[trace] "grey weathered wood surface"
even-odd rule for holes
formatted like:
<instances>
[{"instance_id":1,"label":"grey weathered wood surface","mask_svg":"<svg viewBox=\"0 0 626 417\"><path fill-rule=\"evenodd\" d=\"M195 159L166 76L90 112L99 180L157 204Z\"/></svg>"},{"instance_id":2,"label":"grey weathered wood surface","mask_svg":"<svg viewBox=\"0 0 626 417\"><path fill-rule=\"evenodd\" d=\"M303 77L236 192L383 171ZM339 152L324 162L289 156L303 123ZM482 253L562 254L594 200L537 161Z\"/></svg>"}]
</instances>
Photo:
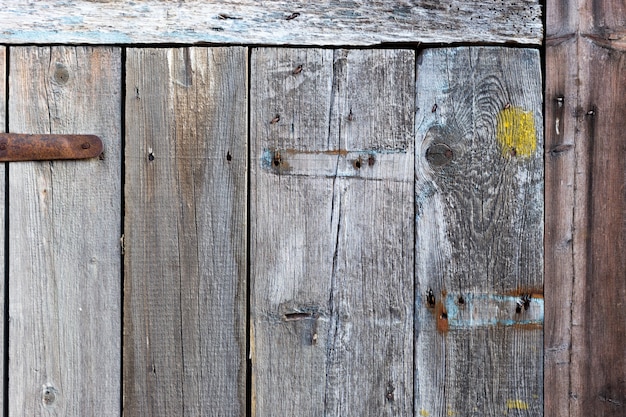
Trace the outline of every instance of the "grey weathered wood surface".
<instances>
[{"instance_id":1,"label":"grey weathered wood surface","mask_svg":"<svg viewBox=\"0 0 626 417\"><path fill-rule=\"evenodd\" d=\"M160 43L196 43L296 45L371 45L386 42L473 42L541 44L543 37L540 0L519 0L514 3L489 0L456 0L445 2L436 0L398 1L338 0L326 2L229 0L217 2L196 0L180 2L157 0L120 1L116 0L41 0L30 2L6 0L0 10L0 43L82 43L105 44Z\"/></svg>"},{"instance_id":2,"label":"grey weathered wood surface","mask_svg":"<svg viewBox=\"0 0 626 417\"><path fill-rule=\"evenodd\" d=\"M253 49L251 61L251 197L251 307L252 409L255 416L316 416L323 415L362 416L411 415L413 404L413 226L415 54L410 50ZM395 164L399 173L386 177L386 170ZM327 172L328 158L334 160L334 172Z\"/></svg>"},{"instance_id":3,"label":"grey weathered wood surface","mask_svg":"<svg viewBox=\"0 0 626 417\"><path fill-rule=\"evenodd\" d=\"M38 415L71 416L116 416L120 412L121 292L120 238L121 232L121 50L114 47L18 47L10 49L9 97L9 130L15 132L40 133L82 133L100 135L105 145L104 157L91 160L13 163L9 165L9 358L9 416Z\"/></svg>"},{"instance_id":4,"label":"grey weathered wood surface","mask_svg":"<svg viewBox=\"0 0 626 417\"><path fill-rule=\"evenodd\" d=\"M476 416L506 414L540 416L543 411L542 357L543 275L543 183L542 102L539 51L501 48L462 48L426 50L419 58L417 90L416 182L416 339L415 414L436 416L449 415ZM500 147L497 141L498 114L519 111L535 122L537 149L526 157L518 150ZM532 294L526 309L517 312L517 302L524 293Z\"/></svg>"},{"instance_id":5,"label":"grey weathered wood surface","mask_svg":"<svg viewBox=\"0 0 626 417\"><path fill-rule=\"evenodd\" d=\"M547 73L546 88L546 195L551 197L546 201L546 296L549 302L546 312L545 366L546 416L580 417L589 415L622 416L626 413L626 363L624 353L626 326L623 313L626 296L626 261L624 255L626 244L626 198L624 192L626 185L626 149L624 140L626 104L624 97L626 90L625 38L626 10L623 1L590 2L575 0L548 2L546 58Z\"/></svg>"},{"instance_id":6,"label":"grey weathered wood surface","mask_svg":"<svg viewBox=\"0 0 626 417\"><path fill-rule=\"evenodd\" d=\"M246 308L247 84L247 48L129 49L127 53L126 106L125 258L124 359L124 416L218 415L241 416L246 410Z\"/></svg>"},{"instance_id":7,"label":"grey weathered wood surface","mask_svg":"<svg viewBox=\"0 0 626 417\"><path fill-rule=\"evenodd\" d=\"M5 298L5 289L7 273L5 266L5 250L0 250L0 263L2 272L0 275L0 300L2 300L3 307L7 301ZM0 82L0 121L6 121L6 82ZM6 48L0 45L0 80L6 80ZM0 195L5 196L5 182L6 164L0 164ZM2 336L2 345L0 348L0 354L3 358L5 354L5 344L7 336L4 325L3 325ZM4 248L5 240L5 223L0 224L0 245ZM3 366L2 375L2 380L0 383L0 389L4 392L6 374L7 370ZM5 219L5 203L0 204L0 218ZM5 316L4 306L0 316L3 323L9 318ZM4 395L0 399L0 409L4 410ZM0 131L5 132L6 127L4 123L0 122Z\"/></svg>"}]
</instances>

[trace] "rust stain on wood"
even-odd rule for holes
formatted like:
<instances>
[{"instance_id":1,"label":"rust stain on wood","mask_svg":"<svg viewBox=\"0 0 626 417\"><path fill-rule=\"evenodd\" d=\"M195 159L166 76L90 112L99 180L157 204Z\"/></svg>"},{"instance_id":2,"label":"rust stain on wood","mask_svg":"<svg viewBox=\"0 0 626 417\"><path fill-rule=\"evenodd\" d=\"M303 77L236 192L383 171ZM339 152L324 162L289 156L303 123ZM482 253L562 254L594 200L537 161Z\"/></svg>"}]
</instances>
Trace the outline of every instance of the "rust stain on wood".
<instances>
[{"instance_id":1,"label":"rust stain on wood","mask_svg":"<svg viewBox=\"0 0 626 417\"><path fill-rule=\"evenodd\" d=\"M511 325L511 327L522 330L526 330L530 331L541 330L544 328L543 323L533 322L529 322L527 323L515 323Z\"/></svg>"},{"instance_id":2,"label":"rust stain on wood","mask_svg":"<svg viewBox=\"0 0 626 417\"><path fill-rule=\"evenodd\" d=\"M434 309L437 322L437 330L442 333L447 333L449 329L449 325L448 316L447 310L442 300L441 300L436 303L435 311ZM441 299L445 298L444 294Z\"/></svg>"},{"instance_id":3,"label":"rust stain on wood","mask_svg":"<svg viewBox=\"0 0 626 417\"><path fill-rule=\"evenodd\" d=\"M529 287L525 288L523 287L519 287L515 289L504 293L506 295L516 297L520 297L528 294L531 298L535 298L544 299L544 291L542 287Z\"/></svg>"},{"instance_id":4,"label":"rust stain on wood","mask_svg":"<svg viewBox=\"0 0 626 417\"><path fill-rule=\"evenodd\" d=\"M292 149L285 149L284 152L290 155L299 154L315 154L330 155L347 156L349 151L345 149L334 149L319 151L312 151Z\"/></svg>"}]
</instances>

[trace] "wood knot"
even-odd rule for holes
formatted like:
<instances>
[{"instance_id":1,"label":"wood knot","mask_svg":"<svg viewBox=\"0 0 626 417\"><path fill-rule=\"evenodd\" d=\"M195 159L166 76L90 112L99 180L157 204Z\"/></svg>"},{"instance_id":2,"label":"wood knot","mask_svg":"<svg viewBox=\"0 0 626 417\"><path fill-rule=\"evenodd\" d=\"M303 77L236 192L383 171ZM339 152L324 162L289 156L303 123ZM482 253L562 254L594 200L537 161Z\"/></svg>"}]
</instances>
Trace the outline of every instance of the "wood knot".
<instances>
[{"instance_id":1,"label":"wood knot","mask_svg":"<svg viewBox=\"0 0 626 417\"><path fill-rule=\"evenodd\" d=\"M427 149L426 154L426 158L430 165L435 166L443 166L449 164L452 160L454 155L452 149L447 145L443 143L434 143Z\"/></svg>"}]
</instances>

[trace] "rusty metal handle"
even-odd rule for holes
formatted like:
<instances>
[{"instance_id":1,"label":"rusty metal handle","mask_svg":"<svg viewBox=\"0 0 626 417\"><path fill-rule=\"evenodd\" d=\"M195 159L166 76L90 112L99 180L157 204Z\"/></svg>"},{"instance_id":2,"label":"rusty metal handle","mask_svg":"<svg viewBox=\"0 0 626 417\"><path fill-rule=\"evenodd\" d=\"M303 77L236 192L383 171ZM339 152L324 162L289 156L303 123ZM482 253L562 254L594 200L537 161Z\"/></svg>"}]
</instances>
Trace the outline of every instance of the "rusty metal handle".
<instances>
[{"instance_id":1,"label":"rusty metal handle","mask_svg":"<svg viewBox=\"0 0 626 417\"><path fill-rule=\"evenodd\" d=\"M28 134L0 133L0 162L52 160L84 159L99 156L103 150L103 144L99 137L92 135L73 135L51 134Z\"/></svg>"}]
</instances>

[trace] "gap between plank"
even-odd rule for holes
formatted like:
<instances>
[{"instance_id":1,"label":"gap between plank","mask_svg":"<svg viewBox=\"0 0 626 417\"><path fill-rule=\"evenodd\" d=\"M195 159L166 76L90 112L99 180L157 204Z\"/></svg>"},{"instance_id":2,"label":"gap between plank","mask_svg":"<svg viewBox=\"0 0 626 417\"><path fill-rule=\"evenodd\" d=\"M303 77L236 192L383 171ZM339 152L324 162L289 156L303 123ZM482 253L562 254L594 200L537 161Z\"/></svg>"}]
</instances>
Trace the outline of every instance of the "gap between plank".
<instances>
[{"instance_id":1,"label":"gap between plank","mask_svg":"<svg viewBox=\"0 0 626 417\"><path fill-rule=\"evenodd\" d=\"M247 160L246 179L247 183L246 202L246 359L245 357L246 368L245 389L246 405L245 416L252 416L252 369L251 346L251 288L251 220L250 216L251 200L251 139L251 122L250 118L251 112L251 78L252 74L251 69L252 47L248 47L247 50L247 113L246 117L247 145Z\"/></svg>"},{"instance_id":2,"label":"gap between plank","mask_svg":"<svg viewBox=\"0 0 626 417\"><path fill-rule=\"evenodd\" d=\"M4 167L5 174L4 203L5 210L4 215L4 290L3 295L4 299L3 306L4 317L3 326L3 348L4 348L2 373L3 387L3 404L2 415L8 417L9 403L9 377L8 373L9 357L9 265L9 164L5 162ZM9 76L10 54L10 48L6 46L5 55L5 99L5 110L4 131L9 133Z\"/></svg>"},{"instance_id":3,"label":"gap between plank","mask_svg":"<svg viewBox=\"0 0 626 417\"><path fill-rule=\"evenodd\" d=\"M126 124L126 57L127 47L121 47L120 56L121 69L120 70L121 83L120 106L120 162L120 180L121 184L120 189L120 230L121 234L120 239L120 287L121 291L120 298L120 318L121 322L120 331L120 363L119 368L120 388L120 394L119 415L123 415L124 393L124 386L125 382L124 377L124 313L125 276L124 278L125 266L124 236L125 228L125 168Z\"/></svg>"}]
</instances>

